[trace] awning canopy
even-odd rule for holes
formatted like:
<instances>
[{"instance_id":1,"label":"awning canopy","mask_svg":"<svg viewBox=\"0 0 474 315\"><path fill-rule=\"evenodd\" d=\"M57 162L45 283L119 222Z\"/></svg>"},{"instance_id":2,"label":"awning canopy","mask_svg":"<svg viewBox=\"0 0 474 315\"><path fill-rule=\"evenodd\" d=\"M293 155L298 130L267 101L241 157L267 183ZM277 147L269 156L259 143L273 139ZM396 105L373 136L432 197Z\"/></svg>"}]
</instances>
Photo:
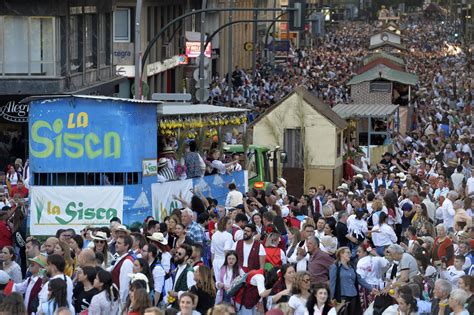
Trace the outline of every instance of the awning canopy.
<instances>
[{"instance_id":1,"label":"awning canopy","mask_svg":"<svg viewBox=\"0 0 474 315\"><path fill-rule=\"evenodd\" d=\"M414 74L406 72L395 70L383 65L379 65L363 73L352 78L347 84L350 85L358 84L362 82L370 81L378 79L384 79L389 81L393 81L408 85L416 85L418 81L418 77Z\"/></svg>"},{"instance_id":2,"label":"awning canopy","mask_svg":"<svg viewBox=\"0 0 474 315\"><path fill-rule=\"evenodd\" d=\"M332 108L340 117L344 119L355 118L385 118L395 113L399 106L398 105L384 104L386 105L378 104L339 104Z\"/></svg>"},{"instance_id":3,"label":"awning canopy","mask_svg":"<svg viewBox=\"0 0 474 315\"><path fill-rule=\"evenodd\" d=\"M175 103L164 103L162 104L158 104L157 108L157 112L159 116L168 116L189 115L212 114L227 114L244 113L248 111L247 109L243 109L230 107L219 106L204 104Z\"/></svg>"}]
</instances>

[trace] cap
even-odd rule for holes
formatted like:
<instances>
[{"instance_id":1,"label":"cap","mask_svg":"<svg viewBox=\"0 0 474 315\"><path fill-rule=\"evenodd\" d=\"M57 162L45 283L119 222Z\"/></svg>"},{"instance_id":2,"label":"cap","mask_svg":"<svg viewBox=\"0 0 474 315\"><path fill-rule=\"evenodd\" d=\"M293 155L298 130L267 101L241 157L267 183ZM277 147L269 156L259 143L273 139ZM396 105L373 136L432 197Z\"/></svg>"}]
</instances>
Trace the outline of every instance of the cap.
<instances>
[{"instance_id":1,"label":"cap","mask_svg":"<svg viewBox=\"0 0 474 315\"><path fill-rule=\"evenodd\" d=\"M413 205L411 203L407 202L406 203L405 202L401 208L403 211L411 211L413 209Z\"/></svg>"}]
</instances>

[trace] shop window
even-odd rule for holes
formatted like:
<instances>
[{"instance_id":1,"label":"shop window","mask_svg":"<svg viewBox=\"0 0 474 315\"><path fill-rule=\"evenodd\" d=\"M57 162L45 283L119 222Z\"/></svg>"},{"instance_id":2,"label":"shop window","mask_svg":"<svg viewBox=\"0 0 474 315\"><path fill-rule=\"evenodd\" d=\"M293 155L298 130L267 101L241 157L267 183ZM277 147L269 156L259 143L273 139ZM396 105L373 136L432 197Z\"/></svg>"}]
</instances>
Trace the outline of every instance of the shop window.
<instances>
[{"instance_id":1,"label":"shop window","mask_svg":"<svg viewBox=\"0 0 474 315\"><path fill-rule=\"evenodd\" d=\"M110 37L111 33L110 30L111 14L100 14L99 17L99 45L100 65L111 65L111 50Z\"/></svg>"}]
</instances>

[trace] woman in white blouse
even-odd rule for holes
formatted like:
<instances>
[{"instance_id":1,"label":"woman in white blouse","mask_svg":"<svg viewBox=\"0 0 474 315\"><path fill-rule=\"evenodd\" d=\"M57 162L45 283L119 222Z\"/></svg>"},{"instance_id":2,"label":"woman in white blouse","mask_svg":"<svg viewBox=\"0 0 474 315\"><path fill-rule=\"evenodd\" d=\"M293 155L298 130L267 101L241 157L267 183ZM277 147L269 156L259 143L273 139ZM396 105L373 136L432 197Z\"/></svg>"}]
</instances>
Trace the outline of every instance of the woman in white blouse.
<instances>
[{"instance_id":1,"label":"woman in white blouse","mask_svg":"<svg viewBox=\"0 0 474 315\"><path fill-rule=\"evenodd\" d=\"M292 287L292 295L289 300L288 305L290 309L289 315L304 315L307 310L306 304L308 299L310 295L310 291L309 291L311 284L310 275L307 271L297 272L295 279L294 285Z\"/></svg>"},{"instance_id":2,"label":"woman in white blouse","mask_svg":"<svg viewBox=\"0 0 474 315\"><path fill-rule=\"evenodd\" d=\"M381 212L379 216L379 224L373 227L372 232L371 230L372 236L372 241L376 247L376 251L379 256L384 256L384 250L386 246L393 244L397 242L397 237L392 227L387 224L388 215L383 212Z\"/></svg>"},{"instance_id":3,"label":"woman in white blouse","mask_svg":"<svg viewBox=\"0 0 474 315\"><path fill-rule=\"evenodd\" d=\"M329 289L326 283L317 283L312 290L312 293L308 299L306 306L307 306L307 310L304 315L336 315L337 313L335 308L330 304L329 297Z\"/></svg>"},{"instance_id":4,"label":"woman in white blouse","mask_svg":"<svg viewBox=\"0 0 474 315\"><path fill-rule=\"evenodd\" d=\"M216 275L216 286L218 290L216 297L216 304L219 304L221 302L231 302L231 297L224 292L230 288L233 280L238 276L244 274L243 270L239 267L237 253L231 250L225 256L225 261L220 270Z\"/></svg>"},{"instance_id":5,"label":"woman in white blouse","mask_svg":"<svg viewBox=\"0 0 474 315\"><path fill-rule=\"evenodd\" d=\"M214 274L218 275L225 261L226 252L230 251L234 244L232 234L227 231L232 230L232 223L229 217L222 217L217 224L217 229L214 233L212 237L211 244L211 250Z\"/></svg>"}]
</instances>

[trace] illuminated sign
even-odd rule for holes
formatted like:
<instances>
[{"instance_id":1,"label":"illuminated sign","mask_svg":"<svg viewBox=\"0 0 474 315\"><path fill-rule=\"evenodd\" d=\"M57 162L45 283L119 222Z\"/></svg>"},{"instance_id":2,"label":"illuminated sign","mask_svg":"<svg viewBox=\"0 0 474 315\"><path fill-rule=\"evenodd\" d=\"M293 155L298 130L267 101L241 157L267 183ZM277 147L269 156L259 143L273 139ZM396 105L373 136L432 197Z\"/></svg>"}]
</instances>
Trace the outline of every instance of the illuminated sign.
<instances>
[{"instance_id":1,"label":"illuminated sign","mask_svg":"<svg viewBox=\"0 0 474 315\"><path fill-rule=\"evenodd\" d=\"M186 56L190 58L194 58L199 57L199 56L201 52L201 46L200 42L193 42L187 41L186 44ZM204 56L208 58L212 58L212 52L211 43L209 43L206 48L204 52Z\"/></svg>"}]
</instances>

